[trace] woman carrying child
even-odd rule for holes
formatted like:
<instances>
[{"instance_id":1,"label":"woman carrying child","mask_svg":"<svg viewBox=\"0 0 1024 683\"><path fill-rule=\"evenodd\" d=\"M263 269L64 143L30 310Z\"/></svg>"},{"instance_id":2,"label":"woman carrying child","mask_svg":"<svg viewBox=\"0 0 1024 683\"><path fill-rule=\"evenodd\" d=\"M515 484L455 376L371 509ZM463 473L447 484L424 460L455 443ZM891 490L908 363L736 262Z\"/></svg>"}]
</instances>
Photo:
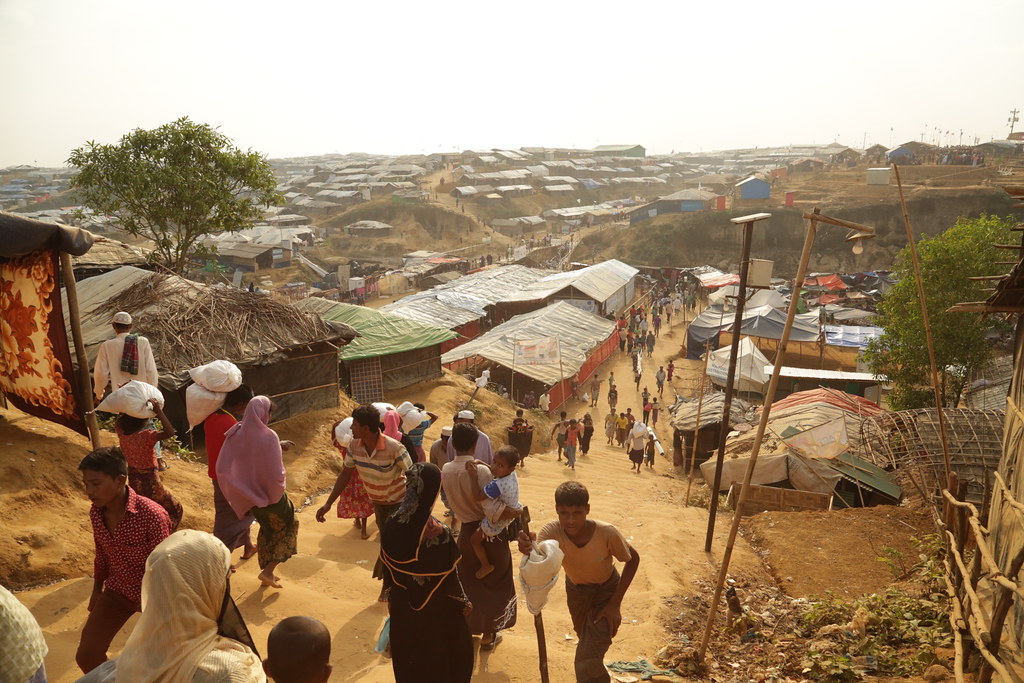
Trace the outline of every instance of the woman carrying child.
<instances>
[{"instance_id":1,"label":"woman carrying child","mask_svg":"<svg viewBox=\"0 0 1024 683\"><path fill-rule=\"evenodd\" d=\"M515 470L520 457L517 449L513 446L503 446L495 453L493 461L489 467L494 478L483 489L483 495L479 498L483 503L484 516L470 538L473 551L480 563L480 567L475 573L476 579L482 579L494 571L494 566L490 563L483 544L494 539L510 525L511 519L500 519L505 508L520 509L518 480ZM472 467L488 466L481 461L474 461L468 465Z\"/></svg>"},{"instance_id":2,"label":"woman carrying child","mask_svg":"<svg viewBox=\"0 0 1024 683\"><path fill-rule=\"evenodd\" d=\"M178 526L183 516L183 509L180 503L164 488L158 470L157 456L155 449L157 443L174 436L175 430L156 399L150 399L149 403L162 427L161 431L145 428L148 418L139 418L123 413L119 414L115 424L115 430L128 465L129 484L136 493L152 500L163 507L170 517L172 533Z\"/></svg>"}]
</instances>

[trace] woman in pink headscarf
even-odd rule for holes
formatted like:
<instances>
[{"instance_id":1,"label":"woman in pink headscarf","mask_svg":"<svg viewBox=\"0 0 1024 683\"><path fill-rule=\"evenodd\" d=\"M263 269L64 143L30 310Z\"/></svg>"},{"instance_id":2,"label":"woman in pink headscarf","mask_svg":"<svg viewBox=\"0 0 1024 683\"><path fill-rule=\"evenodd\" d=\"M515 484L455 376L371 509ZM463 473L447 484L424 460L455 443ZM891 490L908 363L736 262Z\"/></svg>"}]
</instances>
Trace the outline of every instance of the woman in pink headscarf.
<instances>
[{"instance_id":1,"label":"woman in pink headscarf","mask_svg":"<svg viewBox=\"0 0 1024 683\"><path fill-rule=\"evenodd\" d=\"M264 586L280 588L279 578L274 573L276 567L296 553L298 522L293 505L285 492L285 472L281 450L290 446L291 442L281 442L276 433L267 426L273 407L270 399L265 396L256 396L247 405L243 419L228 430L216 464L217 476L222 492L240 520L251 513L260 525L258 540L258 559L261 570L259 577Z\"/></svg>"},{"instance_id":2,"label":"woman in pink headscarf","mask_svg":"<svg viewBox=\"0 0 1024 683\"><path fill-rule=\"evenodd\" d=\"M402 421L401 415L395 409L388 409L385 413L382 419L383 433L387 436L396 440L401 440L400 426Z\"/></svg>"}]
</instances>

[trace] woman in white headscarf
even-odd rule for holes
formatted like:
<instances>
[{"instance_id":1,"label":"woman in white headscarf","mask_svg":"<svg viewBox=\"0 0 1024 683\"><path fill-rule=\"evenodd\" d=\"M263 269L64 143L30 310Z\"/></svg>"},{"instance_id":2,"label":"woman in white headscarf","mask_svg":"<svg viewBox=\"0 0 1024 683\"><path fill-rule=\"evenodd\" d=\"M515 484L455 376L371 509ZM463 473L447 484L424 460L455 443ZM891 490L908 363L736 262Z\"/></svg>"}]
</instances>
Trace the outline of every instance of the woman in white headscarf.
<instances>
[{"instance_id":1,"label":"woman in white headscarf","mask_svg":"<svg viewBox=\"0 0 1024 683\"><path fill-rule=\"evenodd\" d=\"M142 587L142 613L119 658L114 662L108 662L79 681L91 683L136 683L143 680L152 683L266 683L266 678L251 638L230 595L228 579L230 574L230 553L223 543L210 534L194 530L181 530L169 536L154 549L147 560Z\"/></svg>"}]
</instances>

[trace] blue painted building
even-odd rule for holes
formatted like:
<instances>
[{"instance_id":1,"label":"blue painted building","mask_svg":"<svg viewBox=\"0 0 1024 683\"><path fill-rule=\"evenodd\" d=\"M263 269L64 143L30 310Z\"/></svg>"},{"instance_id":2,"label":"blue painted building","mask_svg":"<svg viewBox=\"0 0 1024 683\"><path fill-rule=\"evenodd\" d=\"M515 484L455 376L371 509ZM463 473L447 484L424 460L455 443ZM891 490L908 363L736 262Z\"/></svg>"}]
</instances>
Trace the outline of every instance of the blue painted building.
<instances>
[{"instance_id":1,"label":"blue painted building","mask_svg":"<svg viewBox=\"0 0 1024 683\"><path fill-rule=\"evenodd\" d=\"M771 187L770 183L756 176L752 176L737 183L735 187L739 190L739 198L744 200L749 199L766 199L770 198L770 191Z\"/></svg>"},{"instance_id":2,"label":"blue painted building","mask_svg":"<svg viewBox=\"0 0 1024 683\"><path fill-rule=\"evenodd\" d=\"M715 192L702 189L685 189L669 195L661 197L651 203L630 212L630 220L631 224L662 214L703 211L713 209L715 200L717 196Z\"/></svg>"}]
</instances>

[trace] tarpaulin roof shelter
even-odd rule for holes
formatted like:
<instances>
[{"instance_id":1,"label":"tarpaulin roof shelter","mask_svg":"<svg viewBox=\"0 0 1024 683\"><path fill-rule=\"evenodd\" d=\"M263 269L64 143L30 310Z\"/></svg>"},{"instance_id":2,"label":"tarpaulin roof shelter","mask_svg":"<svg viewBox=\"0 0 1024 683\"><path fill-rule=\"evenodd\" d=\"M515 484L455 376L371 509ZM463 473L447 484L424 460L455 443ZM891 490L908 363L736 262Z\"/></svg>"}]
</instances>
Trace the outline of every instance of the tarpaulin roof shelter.
<instances>
[{"instance_id":1,"label":"tarpaulin roof shelter","mask_svg":"<svg viewBox=\"0 0 1024 683\"><path fill-rule=\"evenodd\" d=\"M441 344L458 336L449 330L365 307L312 297L297 301L292 305L300 310L316 314L325 320L347 324L359 332L360 336L348 345L339 350L338 357L342 364L342 379L351 396L361 403L383 400L386 391L397 389L441 375Z\"/></svg>"},{"instance_id":2,"label":"tarpaulin roof shelter","mask_svg":"<svg viewBox=\"0 0 1024 683\"><path fill-rule=\"evenodd\" d=\"M72 263L77 280L81 280L127 265L141 267L147 265L147 256L140 250L123 242L98 235L93 235L93 247L83 255L72 257Z\"/></svg>"},{"instance_id":3,"label":"tarpaulin roof shelter","mask_svg":"<svg viewBox=\"0 0 1024 683\"><path fill-rule=\"evenodd\" d=\"M747 290L748 297L744 303L744 308L755 308L763 306L769 306L775 308L784 308L788 303L788 299L775 289L765 289ZM708 300L711 304L726 305L734 308L734 302L739 292L739 285L726 285L709 294Z\"/></svg>"},{"instance_id":4,"label":"tarpaulin roof shelter","mask_svg":"<svg viewBox=\"0 0 1024 683\"><path fill-rule=\"evenodd\" d=\"M240 366L245 383L276 400L275 419L279 420L312 410L338 406L337 345L347 343L358 335L349 325L331 323L259 294L229 287L204 285L174 275L155 273L127 266L79 282L78 291L84 340L90 364L94 363L99 345L112 336L111 317L115 311L128 311L134 319L133 331L149 338L167 400L165 411L176 426L185 425L184 386L189 382L188 369L215 360L228 360Z\"/></svg>"},{"instance_id":5,"label":"tarpaulin roof shelter","mask_svg":"<svg viewBox=\"0 0 1024 683\"><path fill-rule=\"evenodd\" d=\"M40 249L51 249L77 256L85 254L93 245L95 236L87 230L66 225L42 221L7 212L0 211L0 258L12 258L24 255Z\"/></svg>"},{"instance_id":6,"label":"tarpaulin roof shelter","mask_svg":"<svg viewBox=\"0 0 1024 683\"><path fill-rule=\"evenodd\" d=\"M751 481L754 485L767 485L785 482L790 482L795 489L820 493L832 494L837 483L842 479L842 475L823 461L790 453L773 455L761 455L757 460ZM728 490L733 482L740 482L744 481L750 457L724 460L721 479L721 490ZM716 460L710 459L700 466L701 472L709 486L714 486Z\"/></svg>"},{"instance_id":7,"label":"tarpaulin roof shelter","mask_svg":"<svg viewBox=\"0 0 1024 683\"><path fill-rule=\"evenodd\" d=\"M557 336L560 342L561 364L556 363L540 365L514 365L515 371L549 386L558 383L564 378L576 374L586 361L590 351L604 343L615 330L615 323L581 310L565 302L557 302L531 313L516 316L479 337L445 353L442 357L442 363L448 364L475 356L508 368L513 368L513 341L518 340L524 341Z\"/></svg>"},{"instance_id":8,"label":"tarpaulin roof shelter","mask_svg":"<svg viewBox=\"0 0 1024 683\"><path fill-rule=\"evenodd\" d=\"M848 287L839 275L833 274L821 275L806 277L804 281L804 287L813 288L830 291L837 291L846 290Z\"/></svg>"},{"instance_id":9,"label":"tarpaulin roof shelter","mask_svg":"<svg viewBox=\"0 0 1024 683\"><path fill-rule=\"evenodd\" d=\"M544 277L501 299L501 302L533 301L546 299L570 287L589 298L599 303L607 302L626 286L640 270L614 259L606 261L577 270L555 273Z\"/></svg>"},{"instance_id":10,"label":"tarpaulin roof shelter","mask_svg":"<svg viewBox=\"0 0 1024 683\"><path fill-rule=\"evenodd\" d=\"M762 393L769 378L765 371L767 359L748 337L742 337L739 342L734 387L736 391L743 392ZM708 362L706 374L716 385L724 387L726 384L731 355L731 347L725 347L712 352Z\"/></svg>"},{"instance_id":11,"label":"tarpaulin roof shelter","mask_svg":"<svg viewBox=\"0 0 1024 683\"><path fill-rule=\"evenodd\" d=\"M945 486L944 461L936 409L931 408L882 413L864 422L863 441L857 455L883 468L894 468L910 481L904 488L912 488L927 499ZM945 408L946 436L952 467L961 482L967 482L966 501L982 504L986 488L986 481L997 468L1002 453L1004 411Z\"/></svg>"},{"instance_id":12,"label":"tarpaulin roof shelter","mask_svg":"<svg viewBox=\"0 0 1024 683\"><path fill-rule=\"evenodd\" d=\"M365 307L316 297L309 297L291 304L302 311L316 314L325 320L344 323L352 327L360 336L339 350L339 357L343 360L349 360L393 354L439 344L456 336L450 331L441 327L430 325Z\"/></svg>"},{"instance_id":13,"label":"tarpaulin roof shelter","mask_svg":"<svg viewBox=\"0 0 1024 683\"><path fill-rule=\"evenodd\" d=\"M488 306L538 280L551 272L519 265L506 265L474 272L426 291L407 296L383 307L379 310L413 320L454 329L486 316Z\"/></svg>"},{"instance_id":14,"label":"tarpaulin roof shelter","mask_svg":"<svg viewBox=\"0 0 1024 683\"><path fill-rule=\"evenodd\" d=\"M694 431L697 427L697 418L698 406L700 410L700 428L721 423L724 409L724 392L715 391L704 395L703 401L699 402L697 398L675 404L670 409L670 423L673 428L682 431ZM732 423L740 421L750 408L750 404L734 396L730 410L730 419Z\"/></svg>"},{"instance_id":15,"label":"tarpaulin roof shelter","mask_svg":"<svg viewBox=\"0 0 1024 683\"><path fill-rule=\"evenodd\" d=\"M709 288L715 288L730 285L737 285L740 281L739 274L711 273L706 274L698 274L697 277L702 287Z\"/></svg>"},{"instance_id":16,"label":"tarpaulin roof shelter","mask_svg":"<svg viewBox=\"0 0 1024 683\"><path fill-rule=\"evenodd\" d=\"M826 344L834 346L854 347L862 349L867 347L869 342L882 336L883 329L879 327L867 326L835 325L827 325L823 327L825 331Z\"/></svg>"}]
</instances>

